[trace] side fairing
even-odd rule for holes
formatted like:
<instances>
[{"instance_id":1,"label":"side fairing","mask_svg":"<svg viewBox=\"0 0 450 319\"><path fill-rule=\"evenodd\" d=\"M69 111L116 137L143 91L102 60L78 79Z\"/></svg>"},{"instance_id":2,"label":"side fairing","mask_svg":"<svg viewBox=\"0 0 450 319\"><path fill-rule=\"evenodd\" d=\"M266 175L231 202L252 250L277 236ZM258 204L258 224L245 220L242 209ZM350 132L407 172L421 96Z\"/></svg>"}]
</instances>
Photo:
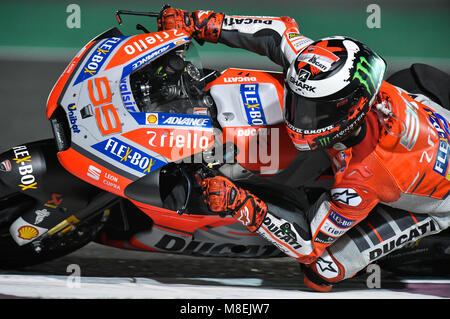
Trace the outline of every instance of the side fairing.
<instances>
[{"instance_id":1,"label":"side fairing","mask_svg":"<svg viewBox=\"0 0 450 319\"><path fill-rule=\"evenodd\" d=\"M234 69L227 69L218 79L213 82L210 90L218 109L218 121L222 127L234 127L275 125L283 122L282 110L284 90L283 86L279 80L281 74L258 71L253 71Z\"/></svg>"},{"instance_id":2,"label":"side fairing","mask_svg":"<svg viewBox=\"0 0 450 319\"><path fill-rule=\"evenodd\" d=\"M283 113L284 90L283 77L281 73L236 69L227 69L223 74L209 85L210 92L217 106L217 119L223 129L223 143L235 143L238 150L237 161L245 168L258 174L267 175L276 174L290 163L298 152L292 144L284 126Z\"/></svg>"}]
</instances>

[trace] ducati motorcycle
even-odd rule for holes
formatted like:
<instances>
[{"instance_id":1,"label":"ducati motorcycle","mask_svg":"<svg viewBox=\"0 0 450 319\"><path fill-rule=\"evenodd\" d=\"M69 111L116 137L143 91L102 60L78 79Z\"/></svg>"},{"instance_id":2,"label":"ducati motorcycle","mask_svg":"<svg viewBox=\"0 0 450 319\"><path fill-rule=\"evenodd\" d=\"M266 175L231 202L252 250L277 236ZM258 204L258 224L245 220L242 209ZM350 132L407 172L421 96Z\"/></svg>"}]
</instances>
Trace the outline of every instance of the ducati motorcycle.
<instances>
[{"instance_id":1,"label":"ducati motorcycle","mask_svg":"<svg viewBox=\"0 0 450 319\"><path fill-rule=\"evenodd\" d=\"M199 180L208 176L223 175L266 201L302 213L332 184L329 159L323 151L297 152L284 129L283 116L284 81L283 73L230 68L220 72L202 67L193 41L180 30L150 32L139 24L142 34L125 35L117 28L110 29L88 42L71 61L55 84L48 98L46 115L52 126L54 138L16 146L0 155L0 268L10 268L34 265L66 255L93 241L105 245L126 249L198 256L268 258L285 256L277 248L256 234L249 233L244 226L229 216L211 213L203 201ZM450 240L448 233L426 238L412 246L398 250L380 261L385 268L405 272L414 269L415 274L427 268L448 263ZM119 23L121 14L133 14L155 17L159 14L125 11L116 13Z\"/></svg>"}]
</instances>

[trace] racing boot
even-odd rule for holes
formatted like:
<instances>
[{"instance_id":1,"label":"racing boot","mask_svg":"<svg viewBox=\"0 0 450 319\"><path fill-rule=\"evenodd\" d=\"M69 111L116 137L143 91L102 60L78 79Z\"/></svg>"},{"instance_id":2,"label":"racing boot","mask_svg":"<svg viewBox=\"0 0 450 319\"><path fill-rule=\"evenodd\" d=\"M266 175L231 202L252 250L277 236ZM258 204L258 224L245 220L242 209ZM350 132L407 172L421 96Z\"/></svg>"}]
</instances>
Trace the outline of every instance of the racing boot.
<instances>
[{"instance_id":1,"label":"racing boot","mask_svg":"<svg viewBox=\"0 0 450 319\"><path fill-rule=\"evenodd\" d=\"M211 178L207 178L202 181L201 185L205 202L211 211L231 216L243 224L251 232L257 231L261 225L267 213L267 205L260 199L248 191L238 187L228 179L220 176L218 176Z\"/></svg>"},{"instance_id":2,"label":"racing boot","mask_svg":"<svg viewBox=\"0 0 450 319\"><path fill-rule=\"evenodd\" d=\"M313 271L310 267L310 265L300 264L300 266L304 274L304 285L307 287L319 292L329 292L331 291L333 286L328 282L323 279Z\"/></svg>"}]
</instances>

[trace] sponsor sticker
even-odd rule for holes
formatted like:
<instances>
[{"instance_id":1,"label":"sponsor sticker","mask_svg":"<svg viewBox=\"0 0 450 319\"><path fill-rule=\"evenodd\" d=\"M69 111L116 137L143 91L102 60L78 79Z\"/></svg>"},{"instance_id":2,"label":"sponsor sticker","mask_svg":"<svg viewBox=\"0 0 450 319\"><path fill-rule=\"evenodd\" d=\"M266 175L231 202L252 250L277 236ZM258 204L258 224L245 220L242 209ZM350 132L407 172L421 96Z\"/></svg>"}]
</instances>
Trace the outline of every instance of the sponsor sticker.
<instances>
[{"instance_id":1,"label":"sponsor sticker","mask_svg":"<svg viewBox=\"0 0 450 319\"><path fill-rule=\"evenodd\" d=\"M173 161L190 156L190 155L201 152L212 146L214 142L214 135L212 130L201 130L181 128L151 127L153 128L143 128L125 133L121 135L128 139Z\"/></svg>"},{"instance_id":2,"label":"sponsor sticker","mask_svg":"<svg viewBox=\"0 0 450 319\"><path fill-rule=\"evenodd\" d=\"M30 223L26 221L21 217L17 218L11 225L9 229L10 234L16 243L21 246L30 242L48 231L48 229L37 226Z\"/></svg>"},{"instance_id":3,"label":"sponsor sticker","mask_svg":"<svg viewBox=\"0 0 450 319\"><path fill-rule=\"evenodd\" d=\"M450 180L450 172L448 172L450 147L449 146L450 131L449 124L443 116L437 113L430 109L424 108L424 109L428 114L430 123L435 129L438 134L439 138L439 145L437 150L435 162L433 168L433 170L442 176L446 177L447 180Z\"/></svg>"},{"instance_id":4,"label":"sponsor sticker","mask_svg":"<svg viewBox=\"0 0 450 319\"><path fill-rule=\"evenodd\" d=\"M46 217L50 216L50 212L46 209L41 209L43 210L36 210L35 212L36 216L34 224L37 225L41 223Z\"/></svg>"},{"instance_id":5,"label":"sponsor sticker","mask_svg":"<svg viewBox=\"0 0 450 319\"><path fill-rule=\"evenodd\" d=\"M298 61L307 63L317 68L323 72L328 71L331 67L333 63L339 60L339 57L324 48L317 46L310 46L307 50L298 57Z\"/></svg>"},{"instance_id":6,"label":"sponsor sticker","mask_svg":"<svg viewBox=\"0 0 450 319\"><path fill-rule=\"evenodd\" d=\"M239 214L240 214L238 218L236 219L239 221L244 225L246 226L250 224L251 220L250 219L250 214L249 210L247 206L245 206L239 210Z\"/></svg>"},{"instance_id":7,"label":"sponsor sticker","mask_svg":"<svg viewBox=\"0 0 450 319\"><path fill-rule=\"evenodd\" d=\"M163 114L159 113L158 125L172 125L177 126L194 127L211 128L211 119L209 116L195 115L183 115Z\"/></svg>"},{"instance_id":8,"label":"sponsor sticker","mask_svg":"<svg viewBox=\"0 0 450 319\"><path fill-rule=\"evenodd\" d=\"M306 70L305 72L300 72L297 77L297 81L295 78L291 76L289 80L292 83L302 92L305 91L309 92L316 93L315 91L316 87L313 86L305 83L303 83L307 80L308 76L306 72L305 74ZM304 71L305 70L302 70L300 71Z\"/></svg>"},{"instance_id":9,"label":"sponsor sticker","mask_svg":"<svg viewBox=\"0 0 450 319\"><path fill-rule=\"evenodd\" d=\"M128 82L129 78L123 78L120 82L120 91L125 108L130 112L137 112L138 110L137 106L134 100L134 98Z\"/></svg>"},{"instance_id":10,"label":"sponsor sticker","mask_svg":"<svg viewBox=\"0 0 450 319\"><path fill-rule=\"evenodd\" d=\"M256 82L257 80L257 78L253 76L252 77L246 76L237 76L235 77L227 77L223 79L224 81L224 83L233 83L250 82Z\"/></svg>"},{"instance_id":11,"label":"sponsor sticker","mask_svg":"<svg viewBox=\"0 0 450 319\"><path fill-rule=\"evenodd\" d=\"M61 205L64 199L63 200L63 195L54 193L51 194L51 199L44 204L44 206L55 209L60 205Z\"/></svg>"},{"instance_id":12,"label":"sponsor sticker","mask_svg":"<svg viewBox=\"0 0 450 319\"><path fill-rule=\"evenodd\" d=\"M108 172L104 172L102 175L102 170L92 165L90 165L88 169L87 176L97 181L100 181L102 184L119 191L121 190L121 188L119 184L119 177L116 176Z\"/></svg>"},{"instance_id":13,"label":"sponsor sticker","mask_svg":"<svg viewBox=\"0 0 450 319\"><path fill-rule=\"evenodd\" d=\"M158 113L151 113L146 116L146 124L158 124Z\"/></svg>"},{"instance_id":14,"label":"sponsor sticker","mask_svg":"<svg viewBox=\"0 0 450 319\"><path fill-rule=\"evenodd\" d=\"M314 240L316 242L324 244L330 244L334 242L337 238L330 235L323 233L325 232L319 231L316 236Z\"/></svg>"},{"instance_id":15,"label":"sponsor sticker","mask_svg":"<svg viewBox=\"0 0 450 319\"><path fill-rule=\"evenodd\" d=\"M299 81L300 81L304 82L308 80L311 75L312 74L308 71L304 69L301 69L299 72L298 77L297 77Z\"/></svg>"},{"instance_id":16,"label":"sponsor sticker","mask_svg":"<svg viewBox=\"0 0 450 319\"><path fill-rule=\"evenodd\" d=\"M344 217L339 214L333 210L331 210L328 216L328 218L332 223L341 228L348 228L352 227L355 222L355 220L351 220Z\"/></svg>"},{"instance_id":17,"label":"sponsor sticker","mask_svg":"<svg viewBox=\"0 0 450 319\"><path fill-rule=\"evenodd\" d=\"M321 243L326 244L330 244L334 242L337 238L341 236L351 228L354 224L356 220L351 220L346 218L342 216L334 210L330 210L329 214L325 220L322 224L316 236L315 241Z\"/></svg>"},{"instance_id":18,"label":"sponsor sticker","mask_svg":"<svg viewBox=\"0 0 450 319\"><path fill-rule=\"evenodd\" d=\"M69 113L68 113L70 125L73 132L74 133L80 133L80 131L77 124L77 117L75 113L77 109L76 105L74 103L70 103L72 104L69 104L68 109Z\"/></svg>"},{"instance_id":19,"label":"sponsor sticker","mask_svg":"<svg viewBox=\"0 0 450 319\"><path fill-rule=\"evenodd\" d=\"M18 185L21 189L23 191L31 189L37 189L37 184L38 184L34 175L34 170L32 162L32 158L28 150L26 145L21 146L13 147L13 150L15 157L13 160L16 164L18 168L19 173L21 177L20 180L21 183Z\"/></svg>"},{"instance_id":20,"label":"sponsor sticker","mask_svg":"<svg viewBox=\"0 0 450 319\"><path fill-rule=\"evenodd\" d=\"M326 278L333 278L337 276L338 274L338 268L334 261L328 253L327 251L323 251L325 252L317 259L315 263L317 271L319 274Z\"/></svg>"},{"instance_id":21,"label":"sponsor sticker","mask_svg":"<svg viewBox=\"0 0 450 319\"><path fill-rule=\"evenodd\" d=\"M259 84L241 84L240 88L240 92L244 106L245 111L247 116L248 124L254 126L264 125L267 124L264 112L259 94Z\"/></svg>"},{"instance_id":22,"label":"sponsor sticker","mask_svg":"<svg viewBox=\"0 0 450 319\"><path fill-rule=\"evenodd\" d=\"M5 160L0 163L0 171L5 172L10 172L12 170L12 166L10 161L9 160Z\"/></svg>"},{"instance_id":23,"label":"sponsor sticker","mask_svg":"<svg viewBox=\"0 0 450 319\"><path fill-rule=\"evenodd\" d=\"M210 117L206 115L187 114L165 113L142 113L139 112L135 113L130 113L139 125L148 125L171 126L191 128L191 127L206 128L212 128L212 122Z\"/></svg>"},{"instance_id":24,"label":"sponsor sticker","mask_svg":"<svg viewBox=\"0 0 450 319\"><path fill-rule=\"evenodd\" d=\"M147 174L166 164L166 163L151 156L147 154L139 149L124 142L116 138L111 138L91 146L93 148L117 162L122 164L134 170L144 174Z\"/></svg>"},{"instance_id":25,"label":"sponsor sticker","mask_svg":"<svg viewBox=\"0 0 450 319\"><path fill-rule=\"evenodd\" d=\"M111 53L125 37L113 37L111 38L104 39L87 60L83 66L80 73L73 84L75 85L97 74Z\"/></svg>"},{"instance_id":26,"label":"sponsor sticker","mask_svg":"<svg viewBox=\"0 0 450 319\"><path fill-rule=\"evenodd\" d=\"M258 24L271 25L273 22L273 20L267 19L260 19L263 17L257 17L253 18L247 17L238 17L226 16L223 20L223 26L225 27L229 27L237 25L253 25Z\"/></svg>"},{"instance_id":27,"label":"sponsor sticker","mask_svg":"<svg viewBox=\"0 0 450 319\"><path fill-rule=\"evenodd\" d=\"M121 46L115 53L105 68L107 70L117 67L127 65L132 61L136 62L140 60L138 57L143 55L156 48L160 48L164 46L168 43L173 43L176 45L180 45L189 42L189 38L179 29L174 29L157 32L135 35L127 38L128 41L122 42Z\"/></svg>"},{"instance_id":28,"label":"sponsor sticker","mask_svg":"<svg viewBox=\"0 0 450 319\"><path fill-rule=\"evenodd\" d=\"M37 237L39 234L39 232L37 228L29 225L27 225L20 227L18 230L18 237L22 239L29 240L30 240Z\"/></svg>"},{"instance_id":29,"label":"sponsor sticker","mask_svg":"<svg viewBox=\"0 0 450 319\"><path fill-rule=\"evenodd\" d=\"M344 172L347 165L346 162L346 155L344 151L340 151L334 158L333 156L332 162L334 166L334 170L338 173L342 173Z\"/></svg>"},{"instance_id":30,"label":"sponsor sticker","mask_svg":"<svg viewBox=\"0 0 450 319\"><path fill-rule=\"evenodd\" d=\"M92 165L90 165L87 172L87 176L97 181L100 179L101 169L98 168Z\"/></svg>"},{"instance_id":31,"label":"sponsor sticker","mask_svg":"<svg viewBox=\"0 0 450 319\"><path fill-rule=\"evenodd\" d=\"M135 60L129 64L124 67L123 70L121 78L123 79L124 78L136 70L140 67L154 60L165 53L178 45L173 42L172 42L163 46L151 51L143 56Z\"/></svg>"},{"instance_id":32,"label":"sponsor sticker","mask_svg":"<svg viewBox=\"0 0 450 319\"><path fill-rule=\"evenodd\" d=\"M338 237L344 234L348 229L343 229L339 227L338 227L332 222L328 219L326 219L321 228L322 231L327 234L334 237Z\"/></svg>"},{"instance_id":33,"label":"sponsor sticker","mask_svg":"<svg viewBox=\"0 0 450 319\"><path fill-rule=\"evenodd\" d=\"M194 107L193 110L193 114L200 115L208 115L208 108L206 107Z\"/></svg>"},{"instance_id":34,"label":"sponsor sticker","mask_svg":"<svg viewBox=\"0 0 450 319\"><path fill-rule=\"evenodd\" d=\"M449 161L449 145L447 140L440 140L438 150L437 150L435 162L433 168L434 171L445 177L447 177L447 172Z\"/></svg>"},{"instance_id":35,"label":"sponsor sticker","mask_svg":"<svg viewBox=\"0 0 450 319\"><path fill-rule=\"evenodd\" d=\"M300 38L296 38L292 40L291 41L291 42L295 50L298 52L302 49L306 47L308 45L313 42L311 39L304 37L298 37Z\"/></svg>"},{"instance_id":36,"label":"sponsor sticker","mask_svg":"<svg viewBox=\"0 0 450 319\"><path fill-rule=\"evenodd\" d=\"M367 246L367 248L371 250L367 253L370 261L374 261L396 249L403 247L407 244L411 243L415 243L421 238L439 232L437 229L438 227L431 218L427 218L420 222L421 223L416 223L407 228L403 231L396 234L387 240L385 240L374 246ZM365 249L361 251L365 251Z\"/></svg>"},{"instance_id":37,"label":"sponsor sticker","mask_svg":"<svg viewBox=\"0 0 450 319\"><path fill-rule=\"evenodd\" d=\"M288 39L299 38L297 37L302 37L302 35L298 33L293 32L291 33L286 34L288 35Z\"/></svg>"}]
</instances>

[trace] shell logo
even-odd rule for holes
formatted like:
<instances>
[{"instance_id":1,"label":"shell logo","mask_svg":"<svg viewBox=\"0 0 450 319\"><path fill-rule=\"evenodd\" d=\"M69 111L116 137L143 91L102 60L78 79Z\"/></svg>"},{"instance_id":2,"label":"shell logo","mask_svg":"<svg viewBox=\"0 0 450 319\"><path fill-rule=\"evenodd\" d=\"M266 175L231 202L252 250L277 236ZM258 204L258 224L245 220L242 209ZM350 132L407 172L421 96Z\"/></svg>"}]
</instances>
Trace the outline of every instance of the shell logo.
<instances>
[{"instance_id":1,"label":"shell logo","mask_svg":"<svg viewBox=\"0 0 450 319\"><path fill-rule=\"evenodd\" d=\"M23 226L18 229L18 236L23 239L28 240L32 239L38 236L39 235L39 231L34 227L27 225L25 226Z\"/></svg>"},{"instance_id":2,"label":"shell logo","mask_svg":"<svg viewBox=\"0 0 450 319\"><path fill-rule=\"evenodd\" d=\"M148 114L147 121L149 124L153 124L157 123L158 119L158 116L154 114L150 114L149 116Z\"/></svg>"}]
</instances>

